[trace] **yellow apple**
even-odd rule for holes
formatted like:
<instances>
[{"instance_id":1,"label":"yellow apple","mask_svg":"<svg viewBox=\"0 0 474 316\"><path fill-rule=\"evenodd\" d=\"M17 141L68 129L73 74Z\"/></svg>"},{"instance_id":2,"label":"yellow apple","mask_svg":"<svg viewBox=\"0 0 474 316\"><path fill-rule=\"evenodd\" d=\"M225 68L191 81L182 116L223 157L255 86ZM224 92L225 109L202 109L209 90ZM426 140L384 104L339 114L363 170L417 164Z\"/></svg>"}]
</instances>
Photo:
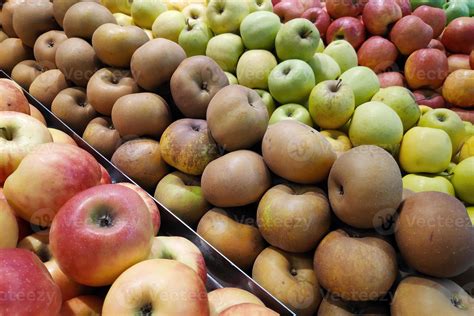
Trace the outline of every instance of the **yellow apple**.
<instances>
[{"instance_id":1,"label":"yellow apple","mask_svg":"<svg viewBox=\"0 0 474 316\"><path fill-rule=\"evenodd\" d=\"M454 169L453 174L451 181L453 185L456 192L457 197L463 201L469 204L474 204L474 157L470 157L460 162Z\"/></svg>"},{"instance_id":2,"label":"yellow apple","mask_svg":"<svg viewBox=\"0 0 474 316\"><path fill-rule=\"evenodd\" d=\"M443 192L455 196L455 191L453 186L449 180L442 176L436 175L426 175L412 174L408 174L402 178L404 189L408 189L414 192L434 191Z\"/></svg>"},{"instance_id":3,"label":"yellow apple","mask_svg":"<svg viewBox=\"0 0 474 316\"><path fill-rule=\"evenodd\" d=\"M474 206L468 206L467 209L468 214L473 225L474 225Z\"/></svg>"},{"instance_id":4,"label":"yellow apple","mask_svg":"<svg viewBox=\"0 0 474 316\"><path fill-rule=\"evenodd\" d=\"M346 151L347 151L352 148L352 145L350 140L348 136L344 132L336 130L324 130L319 133L323 136L328 140L336 154L339 155Z\"/></svg>"},{"instance_id":5,"label":"yellow apple","mask_svg":"<svg viewBox=\"0 0 474 316\"><path fill-rule=\"evenodd\" d=\"M459 154L458 161L460 162L470 157L474 156L474 136L470 136L465 142L462 147Z\"/></svg>"},{"instance_id":6,"label":"yellow apple","mask_svg":"<svg viewBox=\"0 0 474 316\"><path fill-rule=\"evenodd\" d=\"M13 210L9 205L5 199L0 198L0 249L7 248L15 248L17 244L19 231L17 222Z\"/></svg>"}]
</instances>

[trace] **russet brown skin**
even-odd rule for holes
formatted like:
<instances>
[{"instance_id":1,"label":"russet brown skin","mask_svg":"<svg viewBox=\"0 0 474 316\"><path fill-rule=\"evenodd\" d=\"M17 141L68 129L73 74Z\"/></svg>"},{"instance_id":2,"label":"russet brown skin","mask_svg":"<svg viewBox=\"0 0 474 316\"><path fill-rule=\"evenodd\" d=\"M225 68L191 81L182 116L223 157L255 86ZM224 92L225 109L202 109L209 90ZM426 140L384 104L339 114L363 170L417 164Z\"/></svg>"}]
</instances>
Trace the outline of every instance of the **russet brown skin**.
<instances>
[{"instance_id":1,"label":"russet brown skin","mask_svg":"<svg viewBox=\"0 0 474 316\"><path fill-rule=\"evenodd\" d=\"M111 158L113 154L116 150L121 144L122 140L119 133L113 126L111 119L107 117L96 117L90 121L84 131L83 136L84 140L88 143L103 155L109 159Z\"/></svg>"},{"instance_id":2,"label":"russet brown skin","mask_svg":"<svg viewBox=\"0 0 474 316\"><path fill-rule=\"evenodd\" d=\"M322 300L318 310L318 316L347 316L360 315L383 316L390 316L390 312L389 305L382 302L350 302L344 301L334 295L329 294L322 299Z\"/></svg>"},{"instance_id":3,"label":"russet brown skin","mask_svg":"<svg viewBox=\"0 0 474 316\"><path fill-rule=\"evenodd\" d=\"M242 269L247 270L251 268L255 259L264 248L264 241L256 227L239 222L232 218L232 215L221 209L215 208L208 211L201 219L197 227L197 233ZM237 241L236 236L239 236Z\"/></svg>"},{"instance_id":4,"label":"russet brown skin","mask_svg":"<svg viewBox=\"0 0 474 316\"><path fill-rule=\"evenodd\" d=\"M123 144L116 150L111 159L113 163L127 175L135 181L142 187L147 190L151 190L155 188L160 179L170 171L168 167L162 158L160 152L160 145L157 141L149 139L134 139Z\"/></svg>"},{"instance_id":5,"label":"russet brown skin","mask_svg":"<svg viewBox=\"0 0 474 316\"><path fill-rule=\"evenodd\" d=\"M11 78L23 88L27 91L35 78L48 69L41 63L34 60L26 60L17 64L13 69L11 73Z\"/></svg>"},{"instance_id":6,"label":"russet brown skin","mask_svg":"<svg viewBox=\"0 0 474 316\"><path fill-rule=\"evenodd\" d=\"M105 7L98 3L92 2L79 2L72 5L65 13L62 26L68 38L77 37L90 41L95 30L101 25L107 23L117 23L111 12Z\"/></svg>"},{"instance_id":7,"label":"russet brown skin","mask_svg":"<svg viewBox=\"0 0 474 316\"><path fill-rule=\"evenodd\" d=\"M165 83L169 82L173 74L180 64L186 57L185 51L176 43L164 38L158 38L151 40L136 50L131 59L130 68L135 79L140 86L146 90L151 91L155 90Z\"/></svg>"},{"instance_id":8,"label":"russet brown skin","mask_svg":"<svg viewBox=\"0 0 474 316\"><path fill-rule=\"evenodd\" d=\"M211 100L218 91L229 84L227 77L214 60L206 56L194 56L183 60L171 77L170 86L173 99L176 105L185 116L190 118L205 119L208 105Z\"/></svg>"},{"instance_id":9,"label":"russet brown skin","mask_svg":"<svg viewBox=\"0 0 474 316\"><path fill-rule=\"evenodd\" d=\"M31 84L29 89L29 93L39 101L45 105L45 106L50 107L53 101L60 91L64 90L68 87L68 83L65 77L61 71L57 69L51 69L39 75Z\"/></svg>"},{"instance_id":10,"label":"russet brown skin","mask_svg":"<svg viewBox=\"0 0 474 316\"><path fill-rule=\"evenodd\" d=\"M8 73L10 73L15 66L20 62L24 60L33 59L32 49L23 44L21 40L17 38L8 38L0 42L0 68Z\"/></svg>"},{"instance_id":11,"label":"russet brown skin","mask_svg":"<svg viewBox=\"0 0 474 316\"><path fill-rule=\"evenodd\" d=\"M17 5L23 1L19 0L14 0L3 3L2 9L0 15L0 20L2 21L1 25L3 32L5 32L8 36L9 37L17 38L18 37L13 28L13 24L12 19L14 10Z\"/></svg>"},{"instance_id":12,"label":"russet brown skin","mask_svg":"<svg viewBox=\"0 0 474 316\"><path fill-rule=\"evenodd\" d=\"M180 119L169 125L162 135L160 141L161 154L163 158L168 164L181 171L193 175L201 175L208 164L220 156L219 148L209 133L207 121L199 119Z\"/></svg>"},{"instance_id":13,"label":"russet brown skin","mask_svg":"<svg viewBox=\"0 0 474 316\"><path fill-rule=\"evenodd\" d=\"M100 1L98 0L64 0L60 1L57 1L53 2L53 11L54 17L58 24L62 27L63 25L63 20L66 13L71 6L79 2L85 1L86 2L93 2L100 3Z\"/></svg>"},{"instance_id":14,"label":"russet brown skin","mask_svg":"<svg viewBox=\"0 0 474 316\"><path fill-rule=\"evenodd\" d=\"M385 241L377 237L365 237L359 238L349 236L344 230L336 230L328 234L320 243L314 256L314 268L320 284L331 293L340 297L345 300L356 301L367 301L374 300L386 294L394 282L398 273L396 254L392 246Z\"/></svg>"},{"instance_id":15,"label":"russet brown skin","mask_svg":"<svg viewBox=\"0 0 474 316\"><path fill-rule=\"evenodd\" d=\"M420 18L413 15L408 15L397 21L391 30L390 35L390 39L398 48L401 54L408 55L417 50L426 47L433 38L433 29Z\"/></svg>"},{"instance_id":16,"label":"russet brown skin","mask_svg":"<svg viewBox=\"0 0 474 316\"><path fill-rule=\"evenodd\" d=\"M53 30L42 34L36 40L33 48L34 54L36 60L43 63L50 69L57 68L55 58L57 49L59 45L67 39L67 37L63 31Z\"/></svg>"},{"instance_id":17,"label":"russet brown skin","mask_svg":"<svg viewBox=\"0 0 474 316\"><path fill-rule=\"evenodd\" d=\"M400 215L396 224L395 237L402 256L408 265L420 272L431 276L443 278L456 276L464 272L471 267L474 260L474 231L464 205L457 199L447 194L438 192L420 192L406 199L400 209Z\"/></svg>"},{"instance_id":18,"label":"russet brown skin","mask_svg":"<svg viewBox=\"0 0 474 316\"><path fill-rule=\"evenodd\" d=\"M87 94L89 102L92 104L96 111L104 115L111 115L112 109L115 102L121 97L130 94L140 92L140 89L135 81L132 77L130 71L116 68L102 68L92 75L87 86Z\"/></svg>"},{"instance_id":19,"label":"russet brown skin","mask_svg":"<svg viewBox=\"0 0 474 316\"><path fill-rule=\"evenodd\" d=\"M210 162L204 170L201 180L201 185L205 198L212 204L219 207L234 207L247 205L258 201L265 192L271 186L271 175L261 156L254 152L246 150L239 150L227 154Z\"/></svg>"},{"instance_id":20,"label":"russet brown skin","mask_svg":"<svg viewBox=\"0 0 474 316\"><path fill-rule=\"evenodd\" d=\"M312 258L307 254L292 254L273 247L268 247L260 253L255 262L252 271L252 278L273 295L298 315L307 316L315 314L321 301L321 291L315 271L313 269Z\"/></svg>"},{"instance_id":21,"label":"russet brown skin","mask_svg":"<svg viewBox=\"0 0 474 316\"><path fill-rule=\"evenodd\" d=\"M81 134L82 134L87 125L97 114L92 106L88 103L85 89L76 87L72 88L68 88L61 91L55 98L52 103L51 108L52 112L67 124L74 130Z\"/></svg>"}]
</instances>

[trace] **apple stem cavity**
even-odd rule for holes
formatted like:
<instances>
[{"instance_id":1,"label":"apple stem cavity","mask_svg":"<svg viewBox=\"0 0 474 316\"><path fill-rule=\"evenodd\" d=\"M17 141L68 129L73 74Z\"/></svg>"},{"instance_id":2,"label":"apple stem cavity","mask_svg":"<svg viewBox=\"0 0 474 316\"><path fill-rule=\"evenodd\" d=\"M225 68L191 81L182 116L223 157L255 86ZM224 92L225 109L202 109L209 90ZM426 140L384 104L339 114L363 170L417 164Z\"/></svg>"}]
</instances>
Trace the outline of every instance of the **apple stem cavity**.
<instances>
[{"instance_id":1,"label":"apple stem cavity","mask_svg":"<svg viewBox=\"0 0 474 316\"><path fill-rule=\"evenodd\" d=\"M455 293L451 298L451 302L453 306L460 309L465 310L466 308L462 302L462 301Z\"/></svg>"},{"instance_id":2,"label":"apple stem cavity","mask_svg":"<svg viewBox=\"0 0 474 316\"><path fill-rule=\"evenodd\" d=\"M300 36L304 39L308 38L309 37L310 37L313 32L312 30L308 30L304 33L300 34Z\"/></svg>"},{"instance_id":3,"label":"apple stem cavity","mask_svg":"<svg viewBox=\"0 0 474 316\"><path fill-rule=\"evenodd\" d=\"M144 316L151 316L153 311L153 307L151 303L147 303L141 307L139 311L139 315Z\"/></svg>"},{"instance_id":4,"label":"apple stem cavity","mask_svg":"<svg viewBox=\"0 0 474 316\"><path fill-rule=\"evenodd\" d=\"M290 272L292 276L296 276L298 274L295 268L291 268Z\"/></svg>"},{"instance_id":5,"label":"apple stem cavity","mask_svg":"<svg viewBox=\"0 0 474 316\"><path fill-rule=\"evenodd\" d=\"M6 139L7 141L11 141L13 138L13 136L11 132L6 128L5 127L1 127L0 130L0 137Z\"/></svg>"}]
</instances>

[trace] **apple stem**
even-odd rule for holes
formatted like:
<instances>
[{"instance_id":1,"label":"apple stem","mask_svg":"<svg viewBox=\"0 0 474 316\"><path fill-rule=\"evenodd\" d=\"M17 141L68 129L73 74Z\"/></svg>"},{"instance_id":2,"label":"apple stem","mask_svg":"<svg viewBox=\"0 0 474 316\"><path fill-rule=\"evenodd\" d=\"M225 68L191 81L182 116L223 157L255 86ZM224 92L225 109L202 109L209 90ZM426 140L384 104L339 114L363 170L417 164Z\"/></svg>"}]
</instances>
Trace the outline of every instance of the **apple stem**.
<instances>
[{"instance_id":1,"label":"apple stem","mask_svg":"<svg viewBox=\"0 0 474 316\"><path fill-rule=\"evenodd\" d=\"M13 140L12 139L12 136L10 132L9 132L7 128L3 127L1 127L0 130L0 137L5 139L9 141Z\"/></svg>"},{"instance_id":2,"label":"apple stem","mask_svg":"<svg viewBox=\"0 0 474 316\"><path fill-rule=\"evenodd\" d=\"M193 29L193 27L190 22L191 22L190 19L191 18L186 18L185 24L186 24L188 32L189 31Z\"/></svg>"},{"instance_id":3,"label":"apple stem","mask_svg":"<svg viewBox=\"0 0 474 316\"><path fill-rule=\"evenodd\" d=\"M336 84L336 88L337 92L341 87L342 85L342 79L338 79L337 86Z\"/></svg>"},{"instance_id":4,"label":"apple stem","mask_svg":"<svg viewBox=\"0 0 474 316\"><path fill-rule=\"evenodd\" d=\"M312 30L308 30L304 35L303 33L303 38L307 38L311 35L313 31Z\"/></svg>"}]
</instances>

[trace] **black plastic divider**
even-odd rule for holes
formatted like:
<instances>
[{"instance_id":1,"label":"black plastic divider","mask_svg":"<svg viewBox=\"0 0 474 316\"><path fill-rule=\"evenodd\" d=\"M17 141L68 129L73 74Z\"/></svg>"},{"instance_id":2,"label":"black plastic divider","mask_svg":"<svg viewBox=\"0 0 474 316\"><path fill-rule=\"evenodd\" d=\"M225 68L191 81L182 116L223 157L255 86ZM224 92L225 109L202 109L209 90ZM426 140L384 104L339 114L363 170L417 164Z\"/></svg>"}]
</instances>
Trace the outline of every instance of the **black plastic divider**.
<instances>
[{"instance_id":1,"label":"black plastic divider","mask_svg":"<svg viewBox=\"0 0 474 316\"><path fill-rule=\"evenodd\" d=\"M205 259L208 272L206 286L208 290L226 287L237 287L249 291L257 296L270 308L282 315L296 315L283 304L259 285L255 281L202 238L191 228L150 195L155 201L160 209L161 221L161 225L159 235L176 236L182 236L192 241L201 251ZM92 154L95 158L109 173L114 183L119 182L127 182L137 184L124 174L108 160L83 140L81 136L76 133L63 122L53 114L50 110L24 90L25 95L31 104L37 108L44 115L49 127L55 128L64 132L71 136L80 147ZM4 71L0 70L0 77L11 79Z\"/></svg>"}]
</instances>

